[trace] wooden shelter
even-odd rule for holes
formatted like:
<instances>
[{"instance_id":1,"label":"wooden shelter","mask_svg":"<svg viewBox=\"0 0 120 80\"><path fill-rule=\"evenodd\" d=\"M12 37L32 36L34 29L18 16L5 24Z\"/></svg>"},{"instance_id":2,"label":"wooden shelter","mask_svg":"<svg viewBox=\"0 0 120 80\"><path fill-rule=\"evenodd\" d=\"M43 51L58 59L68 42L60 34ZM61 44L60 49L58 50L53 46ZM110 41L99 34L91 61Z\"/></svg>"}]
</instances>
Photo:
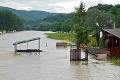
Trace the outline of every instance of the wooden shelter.
<instances>
[{"instance_id":1,"label":"wooden shelter","mask_svg":"<svg viewBox=\"0 0 120 80\"><path fill-rule=\"evenodd\" d=\"M36 38L28 39L29 40L18 41L14 43L13 42L14 47L14 51L15 53L18 52L41 52L40 47L40 39L42 38L37 37ZM28 42L34 41L37 40L38 40L38 49L28 49ZM23 44L21 43L27 43L27 49L25 50L21 50L17 49L17 45L19 44Z\"/></svg>"},{"instance_id":2,"label":"wooden shelter","mask_svg":"<svg viewBox=\"0 0 120 80\"><path fill-rule=\"evenodd\" d=\"M100 30L102 31L102 36L105 37L106 42L105 40L106 48L107 49L110 51L110 56L111 58L114 57L120 58L120 29L104 29Z\"/></svg>"}]
</instances>

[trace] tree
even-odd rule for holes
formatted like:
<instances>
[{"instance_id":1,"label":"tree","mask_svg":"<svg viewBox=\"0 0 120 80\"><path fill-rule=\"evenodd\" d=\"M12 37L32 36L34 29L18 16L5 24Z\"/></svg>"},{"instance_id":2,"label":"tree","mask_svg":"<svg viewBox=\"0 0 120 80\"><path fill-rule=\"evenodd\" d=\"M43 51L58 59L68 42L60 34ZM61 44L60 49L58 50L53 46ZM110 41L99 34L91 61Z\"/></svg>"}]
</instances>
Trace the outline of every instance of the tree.
<instances>
[{"instance_id":1,"label":"tree","mask_svg":"<svg viewBox=\"0 0 120 80\"><path fill-rule=\"evenodd\" d=\"M90 27L93 33L94 30L95 32L95 33L99 31L104 28L114 28L115 16L111 14L106 13L103 11L97 10L99 9L93 8L95 9L89 9L87 12L87 16L86 25Z\"/></svg>"},{"instance_id":2,"label":"tree","mask_svg":"<svg viewBox=\"0 0 120 80\"><path fill-rule=\"evenodd\" d=\"M120 28L120 15L117 15L115 19L115 26L116 28Z\"/></svg>"},{"instance_id":3,"label":"tree","mask_svg":"<svg viewBox=\"0 0 120 80\"><path fill-rule=\"evenodd\" d=\"M76 33L76 39L77 49L79 49L81 43L86 43L88 39L87 38L88 33L86 32L88 32L86 27L85 26L86 17L85 6L82 1L79 6L80 7L75 7L76 13L75 11L74 21L75 19L74 29Z\"/></svg>"},{"instance_id":4,"label":"tree","mask_svg":"<svg viewBox=\"0 0 120 80\"><path fill-rule=\"evenodd\" d=\"M76 34L75 38L76 40L77 49L79 49L81 43L86 43L87 45L88 40L87 36L88 38L88 30L83 27L80 27L79 24L75 24L74 26Z\"/></svg>"},{"instance_id":5,"label":"tree","mask_svg":"<svg viewBox=\"0 0 120 80\"><path fill-rule=\"evenodd\" d=\"M23 20L19 17L14 14L10 11L4 10L0 10L0 28L2 31L3 33L3 30L6 30L6 32L14 30L23 30L24 26L23 28Z\"/></svg>"}]
</instances>

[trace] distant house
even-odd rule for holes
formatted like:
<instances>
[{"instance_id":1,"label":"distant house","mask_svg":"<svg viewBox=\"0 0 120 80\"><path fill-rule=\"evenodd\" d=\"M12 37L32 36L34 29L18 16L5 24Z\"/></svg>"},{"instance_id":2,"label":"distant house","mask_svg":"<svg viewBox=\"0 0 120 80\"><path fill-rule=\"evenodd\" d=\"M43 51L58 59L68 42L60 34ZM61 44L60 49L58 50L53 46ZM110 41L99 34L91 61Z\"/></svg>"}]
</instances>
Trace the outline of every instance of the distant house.
<instances>
[{"instance_id":1,"label":"distant house","mask_svg":"<svg viewBox=\"0 0 120 80\"><path fill-rule=\"evenodd\" d=\"M102 36L104 36L106 41L105 40L106 46L106 47L110 52L110 57L113 58L111 57L116 57L120 58L120 29L103 29L101 30L102 32Z\"/></svg>"}]
</instances>

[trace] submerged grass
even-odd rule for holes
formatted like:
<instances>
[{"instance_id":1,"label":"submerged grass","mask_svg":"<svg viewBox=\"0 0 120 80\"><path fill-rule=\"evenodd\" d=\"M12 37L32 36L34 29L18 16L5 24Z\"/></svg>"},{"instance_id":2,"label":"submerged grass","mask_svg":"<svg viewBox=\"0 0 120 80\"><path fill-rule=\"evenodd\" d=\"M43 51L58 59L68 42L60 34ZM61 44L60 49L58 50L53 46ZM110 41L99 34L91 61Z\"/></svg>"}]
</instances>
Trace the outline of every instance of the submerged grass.
<instances>
[{"instance_id":1,"label":"submerged grass","mask_svg":"<svg viewBox=\"0 0 120 80\"><path fill-rule=\"evenodd\" d=\"M120 58L110 58L109 61L111 62L115 65L120 66Z\"/></svg>"},{"instance_id":2,"label":"submerged grass","mask_svg":"<svg viewBox=\"0 0 120 80\"><path fill-rule=\"evenodd\" d=\"M70 41L71 42L75 42L75 33L45 33L49 36L46 36L51 39L64 40Z\"/></svg>"}]
</instances>

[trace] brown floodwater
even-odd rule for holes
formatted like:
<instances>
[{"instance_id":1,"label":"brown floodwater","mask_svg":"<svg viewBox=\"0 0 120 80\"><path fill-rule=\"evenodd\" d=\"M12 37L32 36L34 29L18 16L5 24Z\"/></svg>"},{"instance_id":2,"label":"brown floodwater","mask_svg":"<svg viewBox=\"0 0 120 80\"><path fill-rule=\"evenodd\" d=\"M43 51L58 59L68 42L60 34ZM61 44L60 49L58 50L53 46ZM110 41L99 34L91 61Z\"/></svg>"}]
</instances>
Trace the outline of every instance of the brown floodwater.
<instances>
[{"instance_id":1,"label":"brown floodwater","mask_svg":"<svg viewBox=\"0 0 120 80\"><path fill-rule=\"evenodd\" d=\"M84 61L70 61L70 52L69 52L71 47L65 47L67 48L61 47L56 47L56 42L60 42L60 40L58 40L48 39L44 33L46 33L47 32L35 31L25 31L21 32L11 33L0 34L0 80L120 80L120 67L116 66L111 63L110 63L107 61L100 61L93 59L91 55L89 55L89 60L88 62ZM14 54L14 48L13 44L14 42L33 38L35 37L41 37L40 43L41 41L40 47L43 52L40 53L40 55L37 53L17 53L17 55ZM30 43L28 48L37 48L38 46L38 42L36 41L34 41ZM26 44L22 44L17 46L20 49L27 49ZM47 43L47 47L46 45Z\"/></svg>"}]
</instances>

